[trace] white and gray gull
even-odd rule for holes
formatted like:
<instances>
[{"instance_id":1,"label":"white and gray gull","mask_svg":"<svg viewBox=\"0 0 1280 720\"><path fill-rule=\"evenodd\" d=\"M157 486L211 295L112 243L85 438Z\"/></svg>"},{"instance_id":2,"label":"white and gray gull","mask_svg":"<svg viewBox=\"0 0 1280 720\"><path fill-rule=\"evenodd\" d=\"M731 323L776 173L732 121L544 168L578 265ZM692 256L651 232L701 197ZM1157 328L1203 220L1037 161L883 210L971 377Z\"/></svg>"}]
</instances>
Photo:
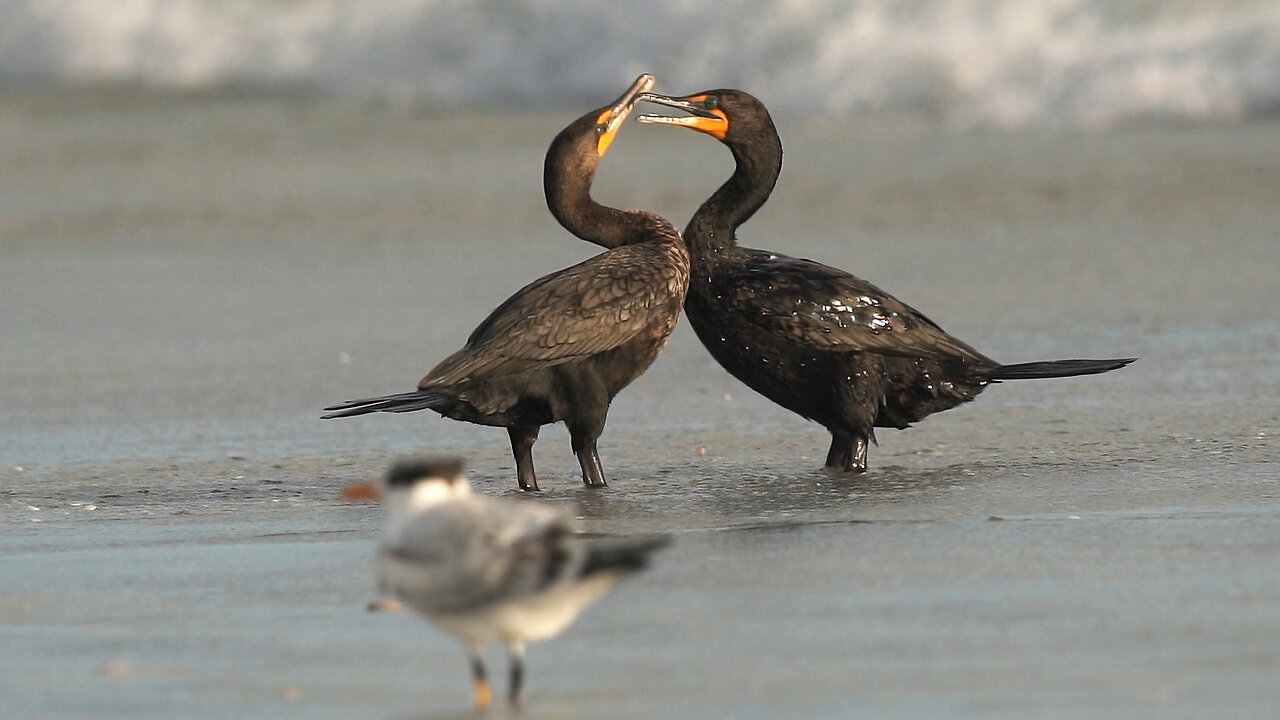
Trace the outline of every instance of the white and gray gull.
<instances>
[{"instance_id":1,"label":"white and gray gull","mask_svg":"<svg viewBox=\"0 0 1280 720\"><path fill-rule=\"evenodd\" d=\"M377 552L376 572L381 604L406 603L463 643L471 663L476 707L487 707L493 699L481 653L486 644L505 644L510 658L510 701L519 704L523 681L525 643L555 637L618 580L647 566L649 555L667 543L665 536L591 541L579 535L574 518L563 509L545 503L504 499L473 494L462 472L462 461L450 458L401 460L390 469L379 490L388 511L385 533Z\"/></svg>"}]
</instances>

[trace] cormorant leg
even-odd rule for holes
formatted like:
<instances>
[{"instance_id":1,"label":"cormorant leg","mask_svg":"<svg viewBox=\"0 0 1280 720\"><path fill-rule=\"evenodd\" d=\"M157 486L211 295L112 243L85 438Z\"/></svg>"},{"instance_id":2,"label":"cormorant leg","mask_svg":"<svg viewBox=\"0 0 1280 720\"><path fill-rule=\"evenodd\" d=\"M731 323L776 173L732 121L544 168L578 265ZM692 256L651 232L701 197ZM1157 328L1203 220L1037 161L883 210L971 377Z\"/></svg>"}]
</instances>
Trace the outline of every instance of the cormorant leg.
<instances>
[{"instance_id":1,"label":"cormorant leg","mask_svg":"<svg viewBox=\"0 0 1280 720\"><path fill-rule=\"evenodd\" d=\"M606 483L596 447L597 440L603 432L611 398L603 380L595 372L562 370L556 374L561 392L566 399L567 409L563 419L571 439L571 449L578 458L582 471L584 484L588 486L605 486Z\"/></svg>"},{"instance_id":2,"label":"cormorant leg","mask_svg":"<svg viewBox=\"0 0 1280 720\"><path fill-rule=\"evenodd\" d=\"M571 440L572 448L579 461L583 476L584 485L602 487L607 486L598 454L596 441L595 437L572 435Z\"/></svg>"},{"instance_id":3,"label":"cormorant leg","mask_svg":"<svg viewBox=\"0 0 1280 720\"><path fill-rule=\"evenodd\" d=\"M855 473L865 473L867 469L867 458L869 443L868 438L864 436L859 436L855 438L852 456L846 468L849 471Z\"/></svg>"},{"instance_id":4,"label":"cormorant leg","mask_svg":"<svg viewBox=\"0 0 1280 720\"><path fill-rule=\"evenodd\" d=\"M853 438L847 431L832 429L832 440L825 464L826 467L844 470L852 456L852 450Z\"/></svg>"},{"instance_id":5,"label":"cormorant leg","mask_svg":"<svg viewBox=\"0 0 1280 720\"><path fill-rule=\"evenodd\" d=\"M861 433L857 434L842 430L832 430L832 441L825 465L829 468L856 473L866 473L869 438Z\"/></svg>"},{"instance_id":6,"label":"cormorant leg","mask_svg":"<svg viewBox=\"0 0 1280 720\"><path fill-rule=\"evenodd\" d=\"M473 700L476 708L482 710L486 709L492 704L492 692L487 680L486 670L478 649L469 652L469 658L473 682Z\"/></svg>"},{"instance_id":7,"label":"cormorant leg","mask_svg":"<svg viewBox=\"0 0 1280 720\"><path fill-rule=\"evenodd\" d=\"M539 490L537 483L532 457L532 448L539 434L540 426L534 425L532 426L513 426L508 429L513 454L516 464L519 486L523 490Z\"/></svg>"},{"instance_id":8,"label":"cormorant leg","mask_svg":"<svg viewBox=\"0 0 1280 720\"><path fill-rule=\"evenodd\" d=\"M509 701L513 706L521 703L524 675L524 643L516 641L509 644L510 672Z\"/></svg>"}]
</instances>

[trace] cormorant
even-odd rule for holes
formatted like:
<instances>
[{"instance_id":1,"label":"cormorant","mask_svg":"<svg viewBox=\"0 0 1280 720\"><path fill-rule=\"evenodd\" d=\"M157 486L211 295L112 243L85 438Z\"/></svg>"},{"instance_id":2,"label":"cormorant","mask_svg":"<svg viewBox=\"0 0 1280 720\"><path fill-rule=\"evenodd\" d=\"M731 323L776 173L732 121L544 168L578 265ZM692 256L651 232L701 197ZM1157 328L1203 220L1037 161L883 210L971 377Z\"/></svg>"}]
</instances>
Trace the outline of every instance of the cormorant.
<instances>
[{"instance_id":1,"label":"cormorant","mask_svg":"<svg viewBox=\"0 0 1280 720\"><path fill-rule=\"evenodd\" d=\"M866 471L868 443L875 440L873 427L905 428L929 415L971 400L993 381L1061 377L1106 372L1129 364L1135 359L1067 360L1001 365L951 335L921 313L873 285L839 269L767 251L739 247L735 233L769 198L782 166L782 145L767 109L755 97L737 90L720 88L676 99L646 92L638 99L686 111L688 116L642 115L638 121L688 128L713 136L729 147L737 164L733 175L702 204L682 233L691 257L691 281L684 308L695 333L717 361L734 376L775 403L825 426L833 435L826 466L854 472Z\"/></svg>"},{"instance_id":2,"label":"cormorant","mask_svg":"<svg viewBox=\"0 0 1280 720\"><path fill-rule=\"evenodd\" d=\"M580 238L612 249L530 283L496 308L472 333L463 348L443 360L420 381L415 392L351 401L326 408L326 419L376 412L406 412L429 408L450 418L508 429L521 489L538 489L531 451L542 425L564 420L586 485L603 486L606 482L596 448L612 398L654 361L675 328L688 284L689 263L687 251L674 225L651 213L607 208L590 199L589 192L598 164L630 110L637 95L653 86L653 76L643 75L613 104L587 113L560 132L549 146L544 165L544 189L548 206L561 225Z\"/></svg>"}]
</instances>

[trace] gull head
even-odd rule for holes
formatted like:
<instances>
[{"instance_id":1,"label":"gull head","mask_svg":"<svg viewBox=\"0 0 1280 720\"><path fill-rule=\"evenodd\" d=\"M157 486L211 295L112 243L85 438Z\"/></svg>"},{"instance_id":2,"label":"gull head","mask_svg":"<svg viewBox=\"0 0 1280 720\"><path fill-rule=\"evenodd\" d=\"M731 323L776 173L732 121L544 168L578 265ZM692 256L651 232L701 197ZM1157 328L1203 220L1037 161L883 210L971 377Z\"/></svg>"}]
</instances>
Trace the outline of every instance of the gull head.
<instances>
[{"instance_id":1,"label":"gull head","mask_svg":"<svg viewBox=\"0 0 1280 720\"><path fill-rule=\"evenodd\" d=\"M399 460L393 464L381 484L381 494L390 511L404 510L411 511L424 509L440 503L469 495L471 491L463 472L464 463L461 459L450 457L424 457Z\"/></svg>"}]
</instances>

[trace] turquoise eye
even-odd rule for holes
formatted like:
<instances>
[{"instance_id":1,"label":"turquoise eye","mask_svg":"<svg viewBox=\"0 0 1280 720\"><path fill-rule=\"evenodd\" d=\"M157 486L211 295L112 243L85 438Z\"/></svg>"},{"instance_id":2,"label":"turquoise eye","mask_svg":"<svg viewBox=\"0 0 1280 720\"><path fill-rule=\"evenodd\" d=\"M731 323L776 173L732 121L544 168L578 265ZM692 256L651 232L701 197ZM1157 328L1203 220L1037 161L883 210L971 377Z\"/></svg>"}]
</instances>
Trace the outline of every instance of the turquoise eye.
<instances>
[{"instance_id":1,"label":"turquoise eye","mask_svg":"<svg viewBox=\"0 0 1280 720\"><path fill-rule=\"evenodd\" d=\"M704 102L704 107L709 110L713 110L717 108L718 104L718 99L713 96L707 98Z\"/></svg>"}]
</instances>

